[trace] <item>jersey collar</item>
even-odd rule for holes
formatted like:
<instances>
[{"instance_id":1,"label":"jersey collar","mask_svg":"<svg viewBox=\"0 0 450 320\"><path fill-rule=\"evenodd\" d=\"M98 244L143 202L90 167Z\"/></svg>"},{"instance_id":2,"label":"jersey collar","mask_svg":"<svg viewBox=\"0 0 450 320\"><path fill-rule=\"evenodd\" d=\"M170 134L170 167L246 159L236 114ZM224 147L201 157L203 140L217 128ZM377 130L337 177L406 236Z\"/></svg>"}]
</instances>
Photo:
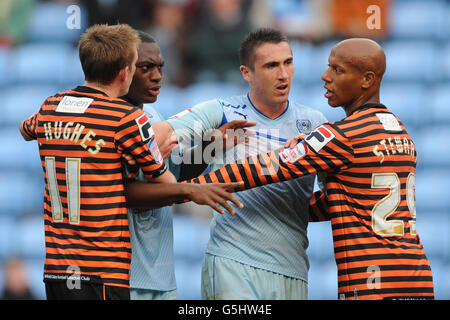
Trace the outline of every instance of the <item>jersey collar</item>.
<instances>
[{"instance_id":1,"label":"jersey collar","mask_svg":"<svg viewBox=\"0 0 450 320\"><path fill-rule=\"evenodd\" d=\"M249 96L249 93L247 93L247 98L250 103L250 104L254 110L255 110L257 114L264 118L265 120L269 120L274 121L281 119L287 112L289 109L289 100L287 101L287 105L285 109L282 114L280 114L277 118L273 119L267 116L255 107Z\"/></svg>"},{"instance_id":2,"label":"jersey collar","mask_svg":"<svg viewBox=\"0 0 450 320\"><path fill-rule=\"evenodd\" d=\"M84 93L101 94L105 96L109 96L107 94L102 91L86 86L77 86L73 91L81 92Z\"/></svg>"},{"instance_id":3,"label":"jersey collar","mask_svg":"<svg viewBox=\"0 0 450 320\"><path fill-rule=\"evenodd\" d=\"M382 104L372 103L368 103L360 106L353 110L348 116L353 115L355 112L372 108L383 109L387 109L387 107L386 106Z\"/></svg>"}]
</instances>

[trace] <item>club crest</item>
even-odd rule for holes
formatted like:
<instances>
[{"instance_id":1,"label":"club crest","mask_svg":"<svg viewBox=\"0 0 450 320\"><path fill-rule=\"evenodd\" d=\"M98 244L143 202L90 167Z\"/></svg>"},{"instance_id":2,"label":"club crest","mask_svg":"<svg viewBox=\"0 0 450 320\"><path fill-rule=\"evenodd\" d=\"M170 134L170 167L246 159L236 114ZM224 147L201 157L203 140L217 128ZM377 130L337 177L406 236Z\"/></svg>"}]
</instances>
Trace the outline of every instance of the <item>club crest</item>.
<instances>
[{"instance_id":1,"label":"club crest","mask_svg":"<svg viewBox=\"0 0 450 320\"><path fill-rule=\"evenodd\" d=\"M311 122L308 120L297 120L296 123L297 128L299 132L300 133L305 134L309 134L311 131Z\"/></svg>"}]
</instances>

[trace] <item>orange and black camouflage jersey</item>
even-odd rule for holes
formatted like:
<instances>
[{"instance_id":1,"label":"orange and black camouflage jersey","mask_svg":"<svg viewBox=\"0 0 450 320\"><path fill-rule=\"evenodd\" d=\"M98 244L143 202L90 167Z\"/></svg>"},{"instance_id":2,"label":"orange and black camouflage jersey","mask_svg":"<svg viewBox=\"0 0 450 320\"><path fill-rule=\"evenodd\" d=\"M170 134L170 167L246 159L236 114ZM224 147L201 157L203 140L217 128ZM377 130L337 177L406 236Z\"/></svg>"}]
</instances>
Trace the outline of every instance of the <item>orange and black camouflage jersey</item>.
<instances>
[{"instance_id":1,"label":"orange and black camouflage jersey","mask_svg":"<svg viewBox=\"0 0 450 320\"><path fill-rule=\"evenodd\" d=\"M37 138L45 181L44 210L46 256L44 271L44 281L65 280L74 273L82 280L120 286L129 287L129 271L131 259L131 248L122 172L121 153L126 152L133 155L140 166L147 179L159 176L166 170L165 164L154 158L148 146L149 139L154 139L153 131L143 111L120 99L112 98L101 92L91 88L80 86L73 90L60 93L46 99L37 113L27 119L24 123L23 130L32 137Z\"/></svg>"},{"instance_id":2,"label":"orange and black camouflage jersey","mask_svg":"<svg viewBox=\"0 0 450 320\"><path fill-rule=\"evenodd\" d=\"M331 218L335 258L338 269L338 291L340 299L383 299L434 298L431 268L416 230L415 177L417 155L414 143L400 120L381 104L367 104L360 107L347 117L342 120L325 124L316 129L293 149L282 149L246 158L227 165L218 170L192 180L197 183L244 181L246 188L292 179L304 175L320 172L326 173L326 183L325 192L316 192L311 200L310 221Z\"/></svg>"}]
</instances>

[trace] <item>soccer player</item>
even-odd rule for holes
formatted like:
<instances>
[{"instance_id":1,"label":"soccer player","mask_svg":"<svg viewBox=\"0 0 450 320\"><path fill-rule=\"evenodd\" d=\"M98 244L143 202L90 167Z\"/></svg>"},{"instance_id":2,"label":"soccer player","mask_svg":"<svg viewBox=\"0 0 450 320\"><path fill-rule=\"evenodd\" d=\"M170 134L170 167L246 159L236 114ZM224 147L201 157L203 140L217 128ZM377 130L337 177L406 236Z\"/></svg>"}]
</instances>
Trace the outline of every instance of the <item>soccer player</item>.
<instances>
[{"instance_id":1,"label":"soccer player","mask_svg":"<svg viewBox=\"0 0 450 320\"><path fill-rule=\"evenodd\" d=\"M133 209L128 209L128 216L130 227L130 235L133 251L130 272L131 300L172 300L178 298L176 287L173 254L173 228L171 207L167 206L134 214ZM138 50L138 59L136 63L136 70L128 93L123 99L142 109L153 126L154 122L163 120L160 114L148 104L143 103L154 103L160 91L164 61L160 50L154 39L150 35L138 30L141 41ZM168 149L173 149L169 143ZM170 138L165 140L169 142Z\"/></svg>"},{"instance_id":2,"label":"soccer player","mask_svg":"<svg viewBox=\"0 0 450 320\"><path fill-rule=\"evenodd\" d=\"M202 299L307 299L307 280L309 264L306 252L308 244L306 231L308 220L308 205L313 189L314 175L286 182L265 186L236 194L236 196L244 205L243 209L236 208L236 215L220 215L215 211L211 225L211 234L202 268ZM222 157L216 154L211 165L213 170L242 157L272 150L284 145L288 138L299 133L307 133L327 120L321 113L313 109L288 100L294 68L292 52L287 38L277 30L269 29L258 29L251 33L243 40L240 48L241 72L243 77L249 84L249 93L224 99L216 99L198 104L189 111L171 118L166 122L154 124L156 137L166 129L168 136L175 130L182 148L189 148L192 140L201 141L207 129L216 128L229 121L244 120L255 122L254 135L248 135L248 142L243 141L235 147L227 149ZM205 148L205 157L210 156ZM229 174L238 174L230 171Z\"/></svg>"},{"instance_id":3,"label":"soccer player","mask_svg":"<svg viewBox=\"0 0 450 320\"><path fill-rule=\"evenodd\" d=\"M386 66L385 54L379 44L369 39L354 38L341 41L330 51L329 66L322 77L326 91L325 96L332 107L342 106L347 116L342 120L323 124L292 148L284 148L237 161L198 179L193 182L245 181L245 187L250 188L320 172L326 173L326 191L313 197L313 209L318 213L320 208L328 210L332 225L335 257L338 270L338 291L340 299L434 299L432 272L416 229L415 178L417 151L414 143L403 124L387 107L380 103L380 87Z\"/></svg>"},{"instance_id":4,"label":"soccer player","mask_svg":"<svg viewBox=\"0 0 450 320\"><path fill-rule=\"evenodd\" d=\"M21 123L20 130L26 140L37 139L46 183L44 205L46 256L44 270L47 299L130 299L129 272L131 257L131 248L122 170L121 155L125 152L133 155L147 180L177 186L175 178L158 157L158 147L149 149L149 142L154 136L146 115L141 110L118 98L127 93L136 68L137 48L140 42L137 32L126 24L112 26L96 25L86 30L79 41L79 54L86 81L84 85L68 91L58 93L44 101L38 112Z\"/></svg>"},{"instance_id":5,"label":"soccer player","mask_svg":"<svg viewBox=\"0 0 450 320\"><path fill-rule=\"evenodd\" d=\"M148 210L139 210L137 215L133 209L129 209L128 215L130 227L130 237L133 250L130 273L131 300L172 300L178 298L176 287L173 252L173 230L172 211L170 205L165 207ZM138 48L138 59L136 63L136 71L133 77L128 94L122 98L130 103L143 110L152 125L156 122L164 120L158 111L149 104L156 102L160 91L163 74L164 59L158 46L153 37L143 31L138 31L141 42ZM150 197L157 200L159 205L162 201L157 189L149 185L139 185L131 186L127 183L127 190L129 194L131 188L135 188L142 192L144 188L149 193L153 191L154 195L148 194L140 205L144 207ZM168 158L173 148L177 145L176 140L166 139L160 147L162 159ZM171 162L170 158L165 161L172 172L178 177L180 170L186 171L186 166L177 166ZM193 194L199 197L190 197L193 201L204 205L197 199L207 190L199 189ZM171 184L162 188L175 188ZM192 176L198 176L203 170ZM183 187L180 183L177 187ZM234 213L229 206L230 211Z\"/></svg>"}]
</instances>

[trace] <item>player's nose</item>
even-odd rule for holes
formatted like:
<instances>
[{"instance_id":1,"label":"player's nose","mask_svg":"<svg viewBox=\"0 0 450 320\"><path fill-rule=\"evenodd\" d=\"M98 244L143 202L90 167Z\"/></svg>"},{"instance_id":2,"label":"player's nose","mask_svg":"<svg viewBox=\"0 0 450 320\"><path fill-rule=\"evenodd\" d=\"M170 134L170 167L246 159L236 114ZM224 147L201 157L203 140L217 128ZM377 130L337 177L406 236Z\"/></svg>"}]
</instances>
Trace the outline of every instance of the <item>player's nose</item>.
<instances>
[{"instance_id":1,"label":"player's nose","mask_svg":"<svg viewBox=\"0 0 450 320\"><path fill-rule=\"evenodd\" d=\"M163 78L162 72L159 68L155 68L155 70L154 71L150 73L150 80L154 82L160 82L162 80L162 76Z\"/></svg>"},{"instance_id":2,"label":"player's nose","mask_svg":"<svg viewBox=\"0 0 450 320\"><path fill-rule=\"evenodd\" d=\"M328 83L329 82L331 82L331 79L329 75L329 68L322 74L321 78L322 80Z\"/></svg>"}]
</instances>

